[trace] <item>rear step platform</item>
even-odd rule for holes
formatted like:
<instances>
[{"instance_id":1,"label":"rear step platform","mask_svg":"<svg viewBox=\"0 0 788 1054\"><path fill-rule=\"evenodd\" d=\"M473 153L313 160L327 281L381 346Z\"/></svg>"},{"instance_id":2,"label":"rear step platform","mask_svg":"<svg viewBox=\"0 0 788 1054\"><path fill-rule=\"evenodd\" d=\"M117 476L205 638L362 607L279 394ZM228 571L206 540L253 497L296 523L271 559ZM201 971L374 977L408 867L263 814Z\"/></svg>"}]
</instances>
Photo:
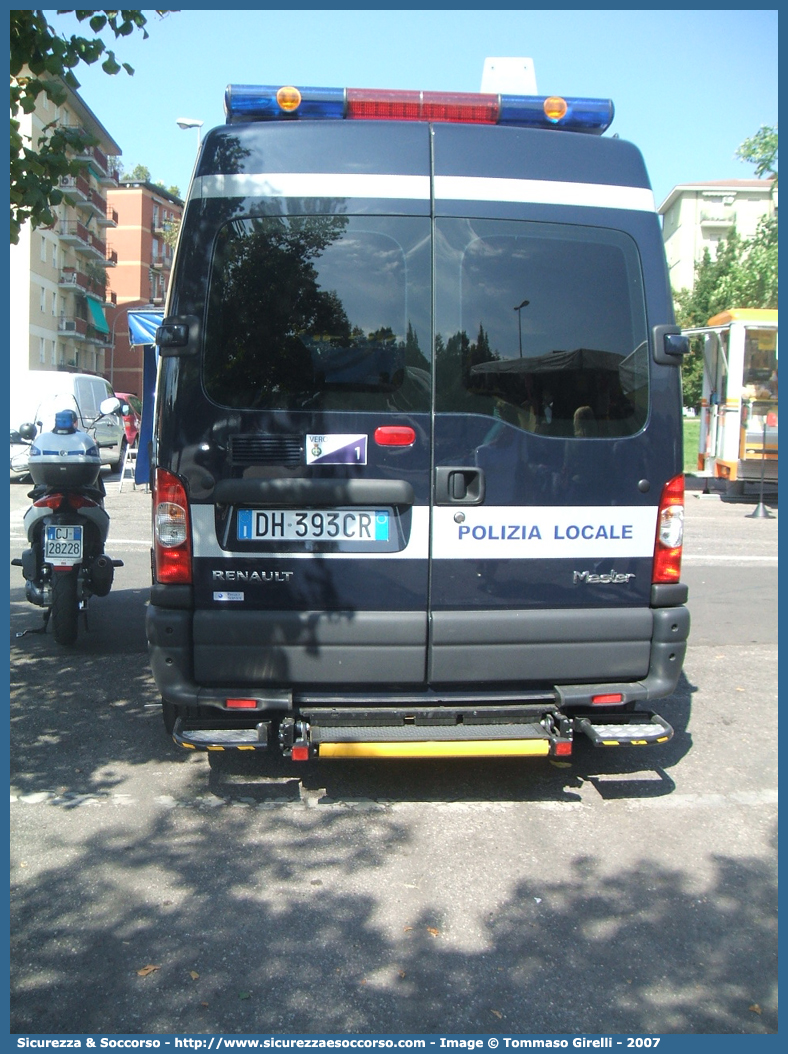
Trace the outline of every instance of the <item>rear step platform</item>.
<instances>
[{"instance_id":1,"label":"rear step platform","mask_svg":"<svg viewBox=\"0 0 788 1054\"><path fill-rule=\"evenodd\" d=\"M602 715L587 715L573 718L575 730L586 735L596 747L638 746L642 745L663 744L673 737L673 729L662 717L652 712L637 713Z\"/></svg>"},{"instance_id":2,"label":"rear step platform","mask_svg":"<svg viewBox=\"0 0 788 1054\"><path fill-rule=\"evenodd\" d=\"M183 748L197 750L268 750L269 722L261 722L251 728L210 728L188 727L180 716L175 723L172 735L174 742Z\"/></svg>"}]
</instances>

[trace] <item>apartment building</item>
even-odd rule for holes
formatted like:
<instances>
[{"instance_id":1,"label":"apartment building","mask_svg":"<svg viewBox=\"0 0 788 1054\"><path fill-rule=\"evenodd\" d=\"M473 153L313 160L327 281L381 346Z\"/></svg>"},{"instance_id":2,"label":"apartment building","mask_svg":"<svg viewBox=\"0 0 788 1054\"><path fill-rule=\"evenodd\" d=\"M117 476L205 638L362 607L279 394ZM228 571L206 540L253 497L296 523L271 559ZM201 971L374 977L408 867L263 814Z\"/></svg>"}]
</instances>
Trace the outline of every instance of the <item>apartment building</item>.
<instances>
[{"instance_id":1,"label":"apartment building","mask_svg":"<svg viewBox=\"0 0 788 1054\"><path fill-rule=\"evenodd\" d=\"M20 116L22 133L36 144L45 125L55 121L62 125L83 128L99 142L77 156L87 164L81 175L62 177L60 188L65 198L54 210L57 220L53 227L32 229L30 223L23 224L18 245L10 246L10 365L12 402L14 379L30 371L59 369L100 374L105 373L112 335L106 311L114 303L107 272L118 259L107 246L107 235L118 219L107 201L108 190L117 185L117 158L122 150L77 93L67 88L67 100L58 107L42 93L34 113Z\"/></svg>"},{"instance_id":2,"label":"apartment building","mask_svg":"<svg viewBox=\"0 0 788 1054\"><path fill-rule=\"evenodd\" d=\"M658 210L663 218L663 237L668 263L671 287L675 291L693 288L695 264L701 260L705 249L715 258L719 244L726 239L734 228L742 238L752 238L762 217L775 215L777 211L777 189L771 180L754 180L732 180L685 184L674 187Z\"/></svg>"},{"instance_id":3,"label":"apartment building","mask_svg":"<svg viewBox=\"0 0 788 1054\"><path fill-rule=\"evenodd\" d=\"M109 314L114 340L107 376L115 390L138 395L142 394L143 358L142 347L130 344L127 317L128 309L158 308L164 305L172 264L172 249L165 236L172 225L180 220L183 210L182 200L159 185L145 181L121 180L108 194L109 205L118 219L112 234L112 247L118 259L113 275L113 291L116 296L116 302Z\"/></svg>"}]
</instances>

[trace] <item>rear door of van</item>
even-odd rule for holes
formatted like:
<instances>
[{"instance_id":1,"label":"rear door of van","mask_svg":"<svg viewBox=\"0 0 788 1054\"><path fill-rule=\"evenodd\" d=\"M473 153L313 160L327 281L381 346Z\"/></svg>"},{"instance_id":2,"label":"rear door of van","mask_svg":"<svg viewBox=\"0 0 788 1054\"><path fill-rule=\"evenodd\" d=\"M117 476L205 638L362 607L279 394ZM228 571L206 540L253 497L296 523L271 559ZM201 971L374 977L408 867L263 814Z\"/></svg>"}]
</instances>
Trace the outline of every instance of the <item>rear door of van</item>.
<instances>
[{"instance_id":1,"label":"rear door of van","mask_svg":"<svg viewBox=\"0 0 788 1054\"><path fill-rule=\"evenodd\" d=\"M194 550L194 678L200 685L243 684L297 686L331 690L332 686L422 687L427 676L431 411L431 250L429 130L425 125L293 124L282 126L237 126L210 133L194 188L177 261L181 277L170 313L204 317L202 363L185 355L166 378L159 399L177 404L178 415L162 415L158 448L180 452L169 464L188 483Z\"/></svg>"},{"instance_id":2,"label":"rear door of van","mask_svg":"<svg viewBox=\"0 0 788 1054\"><path fill-rule=\"evenodd\" d=\"M682 469L675 425L679 402L677 370L650 364L649 319L670 319L661 238L648 181L639 153L629 144L591 136L441 125L434 126L435 284L434 503L432 533L430 680L433 685L528 684L532 686L638 680L648 673L652 631L651 572L658 505L663 484Z\"/></svg>"}]
</instances>

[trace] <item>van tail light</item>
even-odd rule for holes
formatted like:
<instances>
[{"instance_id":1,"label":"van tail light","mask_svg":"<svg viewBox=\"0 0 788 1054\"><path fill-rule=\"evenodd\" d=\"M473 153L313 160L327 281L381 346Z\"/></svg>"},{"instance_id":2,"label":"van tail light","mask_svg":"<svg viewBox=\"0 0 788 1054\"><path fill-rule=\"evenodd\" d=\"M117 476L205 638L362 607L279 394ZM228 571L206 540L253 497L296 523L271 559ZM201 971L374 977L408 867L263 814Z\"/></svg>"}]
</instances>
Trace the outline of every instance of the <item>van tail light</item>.
<instances>
[{"instance_id":1,"label":"van tail light","mask_svg":"<svg viewBox=\"0 0 788 1054\"><path fill-rule=\"evenodd\" d=\"M184 486L177 477L163 469L156 469L153 498L153 532L156 582L168 584L192 584L192 548L187 496Z\"/></svg>"},{"instance_id":2,"label":"van tail light","mask_svg":"<svg viewBox=\"0 0 788 1054\"><path fill-rule=\"evenodd\" d=\"M668 481L663 488L659 507L653 564L652 583L677 583L680 577L684 522L684 478L683 474Z\"/></svg>"}]
</instances>

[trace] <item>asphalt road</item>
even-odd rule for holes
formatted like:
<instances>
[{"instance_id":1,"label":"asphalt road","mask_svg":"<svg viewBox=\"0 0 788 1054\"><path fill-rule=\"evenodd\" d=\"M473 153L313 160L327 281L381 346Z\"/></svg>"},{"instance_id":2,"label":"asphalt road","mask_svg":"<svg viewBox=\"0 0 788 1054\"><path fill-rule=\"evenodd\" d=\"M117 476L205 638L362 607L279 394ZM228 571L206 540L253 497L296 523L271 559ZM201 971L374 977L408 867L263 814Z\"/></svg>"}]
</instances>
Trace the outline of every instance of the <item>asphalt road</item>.
<instances>
[{"instance_id":1,"label":"asphalt road","mask_svg":"<svg viewBox=\"0 0 788 1054\"><path fill-rule=\"evenodd\" d=\"M110 483L111 554L126 561L110 596L91 602L90 626L73 649L57 648L51 634L13 635L40 622L40 613L25 602L19 568L11 568L11 842L12 1034L173 1034L414 1033L418 1034L773 1033L777 1031L776 890L777 750L777 507L769 519L748 518L755 505L688 496L684 576L690 587L693 630L680 689L659 708L677 732L664 748L606 752L580 744L569 764L542 760L287 763L248 755L179 753L164 733L146 655L143 615L149 581L149 495ZM21 553L26 486L11 485L11 557Z\"/></svg>"}]
</instances>

